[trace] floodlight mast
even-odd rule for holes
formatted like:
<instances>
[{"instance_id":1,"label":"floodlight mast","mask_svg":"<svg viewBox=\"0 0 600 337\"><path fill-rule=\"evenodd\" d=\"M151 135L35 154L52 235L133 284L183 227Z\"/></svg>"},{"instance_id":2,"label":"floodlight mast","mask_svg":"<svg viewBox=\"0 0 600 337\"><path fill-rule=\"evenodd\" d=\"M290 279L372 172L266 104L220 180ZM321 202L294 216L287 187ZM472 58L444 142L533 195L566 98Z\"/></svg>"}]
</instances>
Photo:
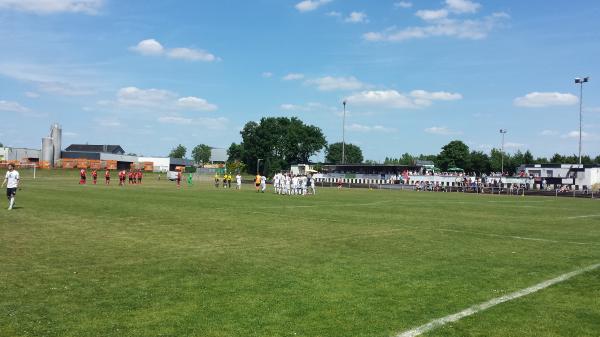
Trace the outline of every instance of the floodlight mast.
<instances>
[{"instance_id":1,"label":"floodlight mast","mask_svg":"<svg viewBox=\"0 0 600 337\"><path fill-rule=\"evenodd\" d=\"M507 130L505 129L500 129L499 131L502 136L501 155L501 167L500 186L501 184L500 188L502 188L502 179L504 172L503 159L504 161L504 145L505 135L507 132Z\"/></svg>"},{"instance_id":2,"label":"floodlight mast","mask_svg":"<svg viewBox=\"0 0 600 337\"><path fill-rule=\"evenodd\" d=\"M579 103L580 101L579 110L579 162L580 166L582 163L582 114L583 84L589 82L589 77L585 77L581 78L577 77L576 79L575 77L575 84L579 84L580 86L580 96Z\"/></svg>"},{"instance_id":3,"label":"floodlight mast","mask_svg":"<svg viewBox=\"0 0 600 337\"><path fill-rule=\"evenodd\" d=\"M342 103L343 103L343 129L342 148L342 156L341 161L342 165L345 164L345 127L346 109L346 105L347 103L345 99Z\"/></svg>"}]
</instances>

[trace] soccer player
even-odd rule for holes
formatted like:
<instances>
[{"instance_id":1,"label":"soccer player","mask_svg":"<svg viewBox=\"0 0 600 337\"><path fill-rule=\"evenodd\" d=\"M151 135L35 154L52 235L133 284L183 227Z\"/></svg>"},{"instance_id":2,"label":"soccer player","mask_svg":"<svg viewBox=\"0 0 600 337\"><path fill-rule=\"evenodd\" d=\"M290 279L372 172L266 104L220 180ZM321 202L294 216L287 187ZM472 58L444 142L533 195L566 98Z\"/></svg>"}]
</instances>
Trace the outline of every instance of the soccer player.
<instances>
[{"instance_id":1,"label":"soccer player","mask_svg":"<svg viewBox=\"0 0 600 337\"><path fill-rule=\"evenodd\" d=\"M255 184L256 192L258 193L260 191L261 177L259 173L257 171L257 174L255 178Z\"/></svg>"},{"instance_id":2,"label":"soccer player","mask_svg":"<svg viewBox=\"0 0 600 337\"><path fill-rule=\"evenodd\" d=\"M94 168L92 172L93 184L96 185L97 183L97 170L95 169Z\"/></svg>"},{"instance_id":3,"label":"soccer player","mask_svg":"<svg viewBox=\"0 0 600 337\"><path fill-rule=\"evenodd\" d=\"M266 176L262 175L260 179L261 192L264 193L265 193L266 187Z\"/></svg>"},{"instance_id":4,"label":"soccer player","mask_svg":"<svg viewBox=\"0 0 600 337\"><path fill-rule=\"evenodd\" d=\"M110 170L108 169L106 169L105 174L105 184L108 185L110 184Z\"/></svg>"},{"instance_id":5,"label":"soccer player","mask_svg":"<svg viewBox=\"0 0 600 337\"><path fill-rule=\"evenodd\" d=\"M182 176L181 169L177 170L177 187L180 188L181 186L181 182Z\"/></svg>"},{"instance_id":6,"label":"soccer player","mask_svg":"<svg viewBox=\"0 0 600 337\"><path fill-rule=\"evenodd\" d=\"M241 190L242 178L240 174L238 173L236 176L236 188L237 190Z\"/></svg>"},{"instance_id":7,"label":"soccer player","mask_svg":"<svg viewBox=\"0 0 600 337\"><path fill-rule=\"evenodd\" d=\"M138 184L142 184L143 173L141 169L140 171L139 169L137 177L138 181Z\"/></svg>"},{"instance_id":8,"label":"soccer player","mask_svg":"<svg viewBox=\"0 0 600 337\"><path fill-rule=\"evenodd\" d=\"M87 174L85 169L83 167L80 171L80 180L79 184L81 185L82 184L86 184L86 178Z\"/></svg>"},{"instance_id":9,"label":"soccer player","mask_svg":"<svg viewBox=\"0 0 600 337\"><path fill-rule=\"evenodd\" d=\"M308 184L312 195L316 195L315 182L313 177L311 175L308 179Z\"/></svg>"},{"instance_id":10,"label":"soccer player","mask_svg":"<svg viewBox=\"0 0 600 337\"><path fill-rule=\"evenodd\" d=\"M125 170L121 170L118 175L119 175L119 186L125 187L126 172Z\"/></svg>"},{"instance_id":11,"label":"soccer player","mask_svg":"<svg viewBox=\"0 0 600 337\"><path fill-rule=\"evenodd\" d=\"M219 186L219 177L218 173L215 173L214 180L215 187L218 188Z\"/></svg>"},{"instance_id":12,"label":"soccer player","mask_svg":"<svg viewBox=\"0 0 600 337\"><path fill-rule=\"evenodd\" d=\"M14 170L14 165L9 163L7 172L5 178L0 188L3 188L6 184L7 188L6 194L8 199L9 204L8 209L9 210L13 209L15 202L16 193L19 186L20 181L20 177L18 171Z\"/></svg>"},{"instance_id":13,"label":"soccer player","mask_svg":"<svg viewBox=\"0 0 600 337\"><path fill-rule=\"evenodd\" d=\"M229 173L227 177L228 188L231 189L232 178L233 178L231 173Z\"/></svg>"}]
</instances>

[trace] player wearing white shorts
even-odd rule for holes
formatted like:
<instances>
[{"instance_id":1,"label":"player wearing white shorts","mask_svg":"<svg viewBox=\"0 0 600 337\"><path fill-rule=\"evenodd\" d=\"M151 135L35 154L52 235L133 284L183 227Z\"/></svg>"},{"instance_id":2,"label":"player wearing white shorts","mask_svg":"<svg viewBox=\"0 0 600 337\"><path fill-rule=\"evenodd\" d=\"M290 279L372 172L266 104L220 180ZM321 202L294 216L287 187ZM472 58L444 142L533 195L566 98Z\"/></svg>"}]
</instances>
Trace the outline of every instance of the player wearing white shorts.
<instances>
[{"instance_id":1,"label":"player wearing white shorts","mask_svg":"<svg viewBox=\"0 0 600 337\"><path fill-rule=\"evenodd\" d=\"M301 177L301 187L302 195L306 195L307 193L307 179L304 175L304 177Z\"/></svg>"},{"instance_id":2,"label":"player wearing white shorts","mask_svg":"<svg viewBox=\"0 0 600 337\"><path fill-rule=\"evenodd\" d=\"M264 175L260 177L260 182L261 192L264 193L266 189L266 178Z\"/></svg>"},{"instance_id":3,"label":"player wearing white shorts","mask_svg":"<svg viewBox=\"0 0 600 337\"><path fill-rule=\"evenodd\" d=\"M280 174L278 173L276 174L275 174L273 179L274 191L277 194L279 194L279 188L280 178Z\"/></svg>"},{"instance_id":4,"label":"player wearing white shorts","mask_svg":"<svg viewBox=\"0 0 600 337\"><path fill-rule=\"evenodd\" d=\"M285 194L290 195L291 195L291 177L288 175L286 175L285 178Z\"/></svg>"},{"instance_id":5,"label":"player wearing white shorts","mask_svg":"<svg viewBox=\"0 0 600 337\"><path fill-rule=\"evenodd\" d=\"M13 209L15 202L16 193L19 186L20 178L18 171L14 170L14 164L8 164L8 170L6 174L1 188L5 185L7 186L7 190L6 194L8 199L9 204L8 209L9 210Z\"/></svg>"},{"instance_id":6,"label":"player wearing white shorts","mask_svg":"<svg viewBox=\"0 0 600 337\"><path fill-rule=\"evenodd\" d=\"M315 183L314 179L313 177L309 177L308 180L308 184L311 191L311 194L314 195L316 194Z\"/></svg>"},{"instance_id":7,"label":"player wearing white shorts","mask_svg":"<svg viewBox=\"0 0 600 337\"><path fill-rule=\"evenodd\" d=\"M236 176L236 188L237 190L241 190L242 178L240 174L238 173Z\"/></svg>"}]
</instances>

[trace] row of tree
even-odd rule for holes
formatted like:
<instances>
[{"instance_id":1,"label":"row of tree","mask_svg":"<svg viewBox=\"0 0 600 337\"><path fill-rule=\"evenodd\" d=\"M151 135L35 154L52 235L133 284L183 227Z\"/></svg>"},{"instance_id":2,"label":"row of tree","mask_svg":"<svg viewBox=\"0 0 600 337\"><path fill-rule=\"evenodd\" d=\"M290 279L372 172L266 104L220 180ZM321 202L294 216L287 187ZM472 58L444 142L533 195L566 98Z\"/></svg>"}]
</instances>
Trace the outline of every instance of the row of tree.
<instances>
[{"instance_id":1,"label":"row of tree","mask_svg":"<svg viewBox=\"0 0 600 337\"><path fill-rule=\"evenodd\" d=\"M196 164L204 164L210 162L211 152L211 147L205 144L201 144L196 146L192 150L192 158ZM174 158L185 158L187 152L187 148L180 144L172 149L170 153L169 152L169 157Z\"/></svg>"},{"instance_id":2,"label":"row of tree","mask_svg":"<svg viewBox=\"0 0 600 337\"><path fill-rule=\"evenodd\" d=\"M534 157L532 153L528 150L523 153L520 150L513 154L503 153L498 149L492 149L489 154L482 151L470 151L469 147L461 141L455 140L442 147L442 151L436 155L422 155L414 156L406 152L398 158L386 158L383 164L391 164L410 165L414 164L416 160L428 160L434 162L435 166L444 171L451 167L463 168L467 172L483 173L496 172L501 172L503 166L505 172L515 172L519 166L526 164L545 164L549 163L560 164L571 164L578 163L578 158L576 155L566 156L555 154L550 158L542 157ZM600 164L600 155L595 158L588 156L582 156L582 164Z\"/></svg>"},{"instance_id":3,"label":"row of tree","mask_svg":"<svg viewBox=\"0 0 600 337\"><path fill-rule=\"evenodd\" d=\"M328 145L322 130L315 126L306 124L296 117L264 117L259 122L249 121L240 132L242 139L241 143L232 143L228 150L228 165L239 169L243 167L250 173L260 172L268 175L280 170L289 169L290 165L309 162L310 157L324 150L326 163L335 164L343 163L352 164L364 163L375 164L372 160L364 160L362 152L359 146L352 144L333 143ZM463 141L455 140L445 145L439 154L421 155L415 156L405 152L398 158L386 158L384 164L414 165L416 160L427 160L432 162L443 171L456 167L469 172L479 173L500 172L503 166L505 172L515 172L520 165L527 164L560 163L578 163L577 156L564 156L557 154L550 158L539 157L535 158L529 150L525 152L518 151L513 154L503 153L497 149L492 149L489 153L471 150ZM199 144L192 151L192 157L197 164L209 162L212 148L204 144ZM171 151L170 156L176 158L184 158L187 150L181 143ZM588 156L582 156L583 164L600 164L600 156L593 159Z\"/></svg>"}]
</instances>

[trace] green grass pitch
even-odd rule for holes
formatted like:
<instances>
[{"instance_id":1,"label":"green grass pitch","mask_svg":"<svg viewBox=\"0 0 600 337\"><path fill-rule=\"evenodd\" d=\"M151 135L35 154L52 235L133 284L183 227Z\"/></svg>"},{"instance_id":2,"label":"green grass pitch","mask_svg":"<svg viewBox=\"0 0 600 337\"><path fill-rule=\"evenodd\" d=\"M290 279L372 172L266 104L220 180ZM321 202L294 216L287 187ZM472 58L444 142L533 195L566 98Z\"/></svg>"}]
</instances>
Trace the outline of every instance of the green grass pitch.
<instances>
[{"instance_id":1,"label":"green grass pitch","mask_svg":"<svg viewBox=\"0 0 600 337\"><path fill-rule=\"evenodd\" d=\"M241 191L216 189L206 182L177 190L174 184L147 174L143 186L117 187L114 174L111 186L78 186L77 172L63 172L39 172L38 180L25 179L14 211L0 210L0 336L54 336L58 337L185 336L258 336L388 337L474 305L584 267L600 262L600 216L600 201L563 198L512 197L453 193L427 193L356 189L319 189L316 196L281 197L271 193L257 194L249 184ZM533 294L498 306L429 332L425 336L600 336L600 273L598 269Z\"/></svg>"}]
</instances>

